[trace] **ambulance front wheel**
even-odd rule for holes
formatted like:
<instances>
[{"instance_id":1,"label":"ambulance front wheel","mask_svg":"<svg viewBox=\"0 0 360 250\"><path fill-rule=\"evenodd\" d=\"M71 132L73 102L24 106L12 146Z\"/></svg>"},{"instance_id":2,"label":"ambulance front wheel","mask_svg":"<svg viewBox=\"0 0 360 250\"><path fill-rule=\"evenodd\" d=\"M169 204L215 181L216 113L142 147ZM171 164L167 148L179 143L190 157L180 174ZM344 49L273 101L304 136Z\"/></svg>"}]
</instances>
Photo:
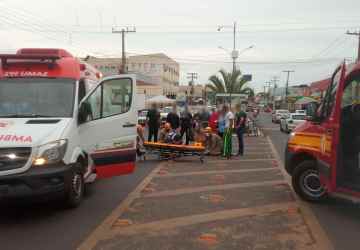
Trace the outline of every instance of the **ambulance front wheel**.
<instances>
[{"instance_id":1,"label":"ambulance front wheel","mask_svg":"<svg viewBox=\"0 0 360 250\"><path fill-rule=\"evenodd\" d=\"M85 184L82 172L81 171L81 163L76 163L75 168L74 166L75 171L73 172L72 173L67 184L66 190L65 193L65 203L66 207L71 208L75 208L79 206L82 201L84 196Z\"/></svg>"},{"instance_id":2,"label":"ambulance front wheel","mask_svg":"<svg viewBox=\"0 0 360 250\"><path fill-rule=\"evenodd\" d=\"M296 166L292 174L292 185L296 193L304 200L312 202L317 202L323 200L326 196L326 191L320 181L319 173L314 162L312 161L305 161Z\"/></svg>"}]
</instances>

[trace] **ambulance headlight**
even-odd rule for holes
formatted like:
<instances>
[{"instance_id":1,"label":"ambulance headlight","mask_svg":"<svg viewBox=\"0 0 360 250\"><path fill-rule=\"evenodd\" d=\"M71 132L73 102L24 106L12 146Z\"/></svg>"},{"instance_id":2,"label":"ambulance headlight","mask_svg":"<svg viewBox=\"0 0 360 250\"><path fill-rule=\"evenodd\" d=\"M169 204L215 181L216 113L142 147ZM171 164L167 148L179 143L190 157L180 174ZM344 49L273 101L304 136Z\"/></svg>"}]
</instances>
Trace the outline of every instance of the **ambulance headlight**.
<instances>
[{"instance_id":1,"label":"ambulance headlight","mask_svg":"<svg viewBox=\"0 0 360 250\"><path fill-rule=\"evenodd\" d=\"M51 164L60 162L63 158L65 154L67 145L67 140L60 140L52 142L39 146L37 150L37 155L34 160L33 163L35 166L39 166L47 164Z\"/></svg>"}]
</instances>

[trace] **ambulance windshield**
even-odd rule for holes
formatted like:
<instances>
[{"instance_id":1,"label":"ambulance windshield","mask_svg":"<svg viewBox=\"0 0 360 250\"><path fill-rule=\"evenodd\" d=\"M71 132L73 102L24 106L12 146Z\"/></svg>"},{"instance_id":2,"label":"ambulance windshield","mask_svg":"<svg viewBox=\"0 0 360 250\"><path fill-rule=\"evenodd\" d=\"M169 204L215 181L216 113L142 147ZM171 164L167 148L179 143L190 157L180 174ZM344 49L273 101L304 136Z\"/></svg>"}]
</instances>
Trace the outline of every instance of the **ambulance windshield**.
<instances>
[{"instance_id":1,"label":"ambulance windshield","mask_svg":"<svg viewBox=\"0 0 360 250\"><path fill-rule=\"evenodd\" d=\"M75 92L75 81L68 79L31 78L9 78L0 80L0 117L12 117L16 118L27 117L72 117Z\"/></svg>"}]
</instances>

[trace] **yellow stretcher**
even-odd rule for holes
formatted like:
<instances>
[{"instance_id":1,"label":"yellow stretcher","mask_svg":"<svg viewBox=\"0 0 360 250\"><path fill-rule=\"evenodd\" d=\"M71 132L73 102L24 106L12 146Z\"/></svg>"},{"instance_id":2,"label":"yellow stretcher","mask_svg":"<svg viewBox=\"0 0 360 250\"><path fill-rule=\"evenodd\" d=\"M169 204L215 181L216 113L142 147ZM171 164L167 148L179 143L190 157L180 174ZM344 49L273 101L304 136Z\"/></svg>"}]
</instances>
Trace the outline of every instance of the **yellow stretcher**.
<instances>
[{"instance_id":1,"label":"yellow stretcher","mask_svg":"<svg viewBox=\"0 0 360 250\"><path fill-rule=\"evenodd\" d=\"M184 156L198 156L200 157L200 161L203 163L204 160L205 148L204 146L200 144L186 145L180 145L155 142L144 142L144 146L147 152L157 154L159 158L159 160L164 160L173 159Z\"/></svg>"}]
</instances>

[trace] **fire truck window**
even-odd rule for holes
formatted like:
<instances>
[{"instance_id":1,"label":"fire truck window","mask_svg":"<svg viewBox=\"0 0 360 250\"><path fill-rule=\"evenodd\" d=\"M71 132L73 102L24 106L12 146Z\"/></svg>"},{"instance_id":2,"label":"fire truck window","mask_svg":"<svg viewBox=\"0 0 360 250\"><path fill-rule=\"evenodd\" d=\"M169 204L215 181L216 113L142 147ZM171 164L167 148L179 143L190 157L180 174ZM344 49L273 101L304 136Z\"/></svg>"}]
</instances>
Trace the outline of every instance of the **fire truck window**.
<instances>
[{"instance_id":1,"label":"fire truck window","mask_svg":"<svg viewBox=\"0 0 360 250\"><path fill-rule=\"evenodd\" d=\"M102 118L101 117L101 87L99 86L86 100L84 106L85 104L87 108L86 121L90 121L98 119Z\"/></svg>"},{"instance_id":2,"label":"fire truck window","mask_svg":"<svg viewBox=\"0 0 360 250\"><path fill-rule=\"evenodd\" d=\"M344 108L350 106L354 104L360 104L360 78L358 78L353 80L345 87L342 99L341 107Z\"/></svg>"},{"instance_id":3,"label":"fire truck window","mask_svg":"<svg viewBox=\"0 0 360 250\"><path fill-rule=\"evenodd\" d=\"M340 76L341 72L339 71L335 76L333 81L331 85L330 85L328 89L325 97L325 101L322 106L322 116L325 118L330 116L331 114L335 103L338 86L340 80Z\"/></svg>"},{"instance_id":4,"label":"fire truck window","mask_svg":"<svg viewBox=\"0 0 360 250\"><path fill-rule=\"evenodd\" d=\"M107 117L128 112L131 106L132 98L132 79L115 79L113 80L109 80L103 83L103 107L102 111L103 117Z\"/></svg>"}]
</instances>

